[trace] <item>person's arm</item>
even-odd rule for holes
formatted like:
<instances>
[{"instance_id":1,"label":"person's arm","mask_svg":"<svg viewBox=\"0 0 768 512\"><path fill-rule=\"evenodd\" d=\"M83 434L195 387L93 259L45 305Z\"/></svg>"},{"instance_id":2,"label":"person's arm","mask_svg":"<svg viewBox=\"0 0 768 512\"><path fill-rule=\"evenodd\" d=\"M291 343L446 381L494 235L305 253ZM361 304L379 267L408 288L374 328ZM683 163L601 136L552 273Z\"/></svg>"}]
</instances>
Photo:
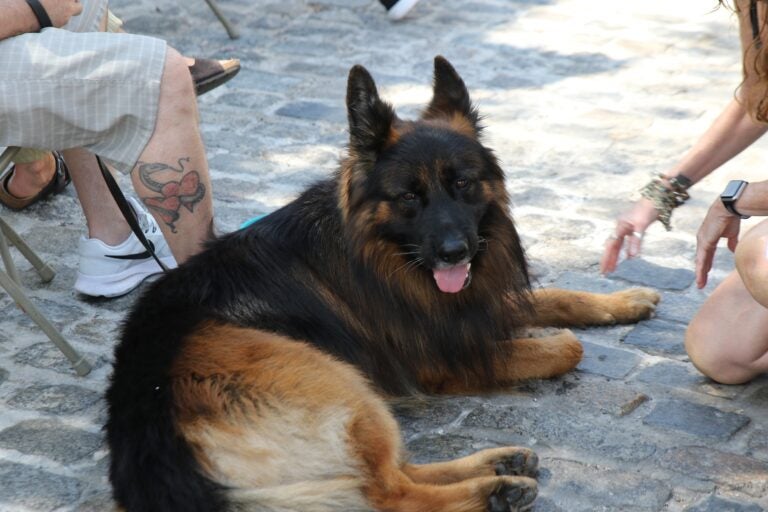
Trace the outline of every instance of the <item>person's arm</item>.
<instances>
[{"instance_id":1,"label":"person's arm","mask_svg":"<svg viewBox=\"0 0 768 512\"><path fill-rule=\"evenodd\" d=\"M698 182L745 149L768 131L768 125L755 121L746 110L740 96L730 102L712 124L678 163L664 174L670 179L681 175L693 184ZM639 255L643 236L648 227L659 218L659 213L653 201L644 197L619 217L614 231L606 242L604 252L600 264L600 272L607 273L614 271L626 239L626 249L627 257L631 258ZM749 0L737 0L740 34L745 62L749 62L754 58L751 24L749 20ZM751 65L745 65L746 77L739 94L748 92L750 86L758 80ZM662 179L662 184L669 189L669 179ZM766 40L765 29L762 37Z\"/></svg>"},{"instance_id":2,"label":"person's arm","mask_svg":"<svg viewBox=\"0 0 768 512\"><path fill-rule=\"evenodd\" d=\"M693 185L748 147L768 131L768 125L754 121L738 101L732 100L718 117L680 162L664 175L672 178L681 175L690 180ZM601 272L608 273L615 270L625 239L627 239L627 256L631 258L639 255L642 237L649 225L659 218L659 213L651 200L642 198L628 211L619 217L614 233L606 243L604 254L600 264ZM669 181L662 180L667 186Z\"/></svg>"},{"instance_id":3,"label":"person's arm","mask_svg":"<svg viewBox=\"0 0 768 512\"><path fill-rule=\"evenodd\" d=\"M728 247L731 251L735 251L738 241L741 218L726 209L719 196L711 205L697 233L696 268L696 281L698 289L706 286L708 273L711 269L718 242L722 238L726 238L728 242ZM742 215L749 216L768 216L768 181L750 183L744 190L734 205L737 212Z\"/></svg>"},{"instance_id":4,"label":"person's arm","mask_svg":"<svg viewBox=\"0 0 768 512\"><path fill-rule=\"evenodd\" d=\"M671 178L680 174L691 180L693 185L747 148L768 131L768 125L754 121L740 102L735 99L728 104L720 115L681 160L678 164L665 174Z\"/></svg>"},{"instance_id":5,"label":"person's arm","mask_svg":"<svg viewBox=\"0 0 768 512\"><path fill-rule=\"evenodd\" d=\"M735 209L741 214L747 216L768 216L768 181L750 183L743 191L734 204ZM719 202L722 206L722 201Z\"/></svg>"},{"instance_id":6,"label":"person's arm","mask_svg":"<svg viewBox=\"0 0 768 512\"><path fill-rule=\"evenodd\" d=\"M26 33L39 31L41 27L33 11L25 0L0 0L0 12L4 13L0 20L0 40ZM82 4L76 0L39 0L52 22L54 27L60 27L66 24L72 16L78 15L82 10Z\"/></svg>"},{"instance_id":7,"label":"person's arm","mask_svg":"<svg viewBox=\"0 0 768 512\"><path fill-rule=\"evenodd\" d=\"M39 24L33 12L24 0L0 0L0 12L6 13L0 21L0 40L4 39L24 33L39 31Z\"/></svg>"}]
</instances>

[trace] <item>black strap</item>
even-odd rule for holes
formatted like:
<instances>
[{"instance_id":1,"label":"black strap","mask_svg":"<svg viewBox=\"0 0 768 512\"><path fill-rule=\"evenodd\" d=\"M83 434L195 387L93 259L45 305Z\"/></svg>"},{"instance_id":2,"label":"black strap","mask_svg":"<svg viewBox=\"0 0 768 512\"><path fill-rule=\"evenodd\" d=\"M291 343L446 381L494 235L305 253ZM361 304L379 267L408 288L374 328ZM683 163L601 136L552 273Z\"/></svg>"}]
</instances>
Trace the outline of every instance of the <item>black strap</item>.
<instances>
[{"instance_id":1,"label":"black strap","mask_svg":"<svg viewBox=\"0 0 768 512\"><path fill-rule=\"evenodd\" d=\"M757 50L762 47L762 42L760 38L760 28L759 24L758 11L757 0L750 0L750 20L751 24L753 41Z\"/></svg>"},{"instance_id":2,"label":"black strap","mask_svg":"<svg viewBox=\"0 0 768 512\"><path fill-rule=\"evenodd\" d=\"M96 158L103 177L116 203L131 229L138 239L149 253L155 260L164 272L168 272L168 268L161 261L156 254L153 246L146 238L137 220L136 214L128 203L119 186L114 179L111 173L101 159L97 154Z\"/></svg>"},{"instance_id":3,"label":"black strap","mask_svg":"<svg viewBox=\"0 0 768 512\"><path fill-rule=\"evenodd\" d=\"M54 26L46 10L38 0L26 0L27 3L32 10L36 17L38 21L40 26L40 30Z\"/></svg>"}]
</instances>

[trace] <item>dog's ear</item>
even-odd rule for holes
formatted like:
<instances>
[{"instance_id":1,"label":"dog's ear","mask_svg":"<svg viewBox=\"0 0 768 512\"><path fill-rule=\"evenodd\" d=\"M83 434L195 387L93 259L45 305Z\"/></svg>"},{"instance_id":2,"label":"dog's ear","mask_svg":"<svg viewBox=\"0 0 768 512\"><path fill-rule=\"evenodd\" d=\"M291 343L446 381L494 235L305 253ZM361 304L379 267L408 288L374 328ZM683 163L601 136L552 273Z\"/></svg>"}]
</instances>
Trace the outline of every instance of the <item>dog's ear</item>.
<instances>
[{"instance_id":1,"label":"dog's ear","mask_svg":"<svg viewBox=\"0 0 768 512\"><path fill-rule=\"evenodd\" d=\"M480 116L472 104L466 87L462 79L448 60L441 56L436 56L434 60L434 71L433 98L422 116L425 119L443 118L452 119L459 115L469 121L476 134L481 130L479 123Z\"/></svg>"},{"instance_id":2,"label":"dog's ear","mask_svg":"<svg viewBox=\"0 0 768 512\"><path fill-rule=\"evenodd\" d=\"M392 131L396 116L392 106L380 99L373 79L368 71L358 64L351 68L349 75L346 99L350 134L350 150L360 158L368 157L373 159L390 143L393 136Z\"/></svg>"}]
</instances>

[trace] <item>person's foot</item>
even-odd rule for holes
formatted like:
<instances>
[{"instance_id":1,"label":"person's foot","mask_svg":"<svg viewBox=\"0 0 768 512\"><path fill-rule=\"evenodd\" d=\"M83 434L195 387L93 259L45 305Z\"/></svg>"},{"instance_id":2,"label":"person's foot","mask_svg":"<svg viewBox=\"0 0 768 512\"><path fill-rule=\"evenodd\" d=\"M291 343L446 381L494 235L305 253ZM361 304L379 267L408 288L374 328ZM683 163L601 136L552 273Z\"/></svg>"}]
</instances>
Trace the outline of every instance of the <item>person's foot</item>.
<instances>
[{"instance_id":1,"label":"person's foot","mask_svg":"<svg viewBox=\"0 0 768 512\"><path fill-rule=\"evenodd\" d=\"M233 78L240 70L240 63L239 59L229 59L219 60L196 58L188 58L188 63L195 87L198 96L203 94L225 83Z\"/></svg>"},{"instance_id":2,"label":"person's foot","mask_svg":"<svg viewBox=\"0 0 768 512\"><path fill-rule=\"evenodd\" d=\"M381 0L387 10L390 19L395 20L399 20L405 17L418 2L420 0Z\"/></svg>"},{"instance_id":3,"label":"person's foot","mask_svg":"<svg viewBox=\"0 0 768 512\"><path fill-rule=\"evenodd\" d=\"M63 191L71 181L68 169L60 153L54 152L47 154L44 158L32 162L15 164L0 176L0 203L13 210L22 210L35 203L51 195L57 194Z\"/></svg>"},{"instance_id":4,"label":"person's foot","mask_svg":"<svg viewBox=\"0 0 768 512\"><path fill-rule=\"evenodd\" d=\"M99 240L82 236L79 242L79 267L74 287L77 292L94 297L117 297L128 293L149 277L161 273L161 268L132 232L125 241L115 246L110 246ZM136 214L144 235L153 247L156 254L167 268L175 268L177 264L155 220L135 197L128 200Z\"/></svg>"}]
</instances>

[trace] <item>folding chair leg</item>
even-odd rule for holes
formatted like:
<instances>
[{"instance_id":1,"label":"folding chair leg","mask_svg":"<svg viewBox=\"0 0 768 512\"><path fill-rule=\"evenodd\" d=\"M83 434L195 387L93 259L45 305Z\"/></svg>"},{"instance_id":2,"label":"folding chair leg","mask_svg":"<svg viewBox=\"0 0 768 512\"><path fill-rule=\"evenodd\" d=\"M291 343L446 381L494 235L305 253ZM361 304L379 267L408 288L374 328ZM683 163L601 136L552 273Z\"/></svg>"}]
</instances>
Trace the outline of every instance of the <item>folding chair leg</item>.
<instances>
[{"instance_id":1,"label":"folding chair leg","mask_svg":"<svg viewBox=\"0 0 768 512\"><path fill-rule=\"evenodd\" d=\"M27 297L19 286L20 282L16 268L9 251L8 241L15 246L36 270L44 282L50 281L55 275L53 269L42 260L5 221L0 218L0 256L7 271L0 270L0 287L6 290L19 307L33 320L65 356L70 362L78 375L83 376L88 374L91 370L91 366L64 338L56 328ZM0 156L0 172L6 169L14 155L18 152L19 147L8 147Z\"/></svg>"},{"instance_id":2,"label":"folding chair leg","mask_svg":"<svg viewBox=\"0 0 768 512\"><path fill-rule=\"evenodd\" d=\"M20 283L18 273L9 250L8 244L6 240L5 231L3 228L4 224L4 221L0 220L0 257L2 257L3 262L9 276L16 284Z\"/></svg>"},{"instance_id":3,"label":"folding chair leg","mask_svg":"<svg viewBox=\"0 0 768 512\"><path fill-rule=\"evenodd\" d=\"M0 217L0 248L6 268L13 279L18 283L20 282L16 273L12 260L9 263L10 255L6 261L7 244L2 239L6 237L19 251L29 262L33 266L40 276L43 282L49 282L55 277L55 271L37 255L11 227Z\"/></svg>"},{"instance_id":4,"label":"folding chair leg","mask_svg":"<svg viewBox=\"0 0 768 512\"><path fill-rule=\"evenodd\" d=\"M0 287L4 288L10 295L13 299L25 312L45 333L70 362L78 375L83 376L88 374L91 370L90 364L81 356L76 351L63 337L60 333L25 295L21 289L10 277L6 272L0 270Z\"/></svg>"},{"instance_id":5,"label":"folding chair leg","mask_svg":"<svg viewBox=\"0 0 768 512\"><path fill-rule=\"evenodd\" d=\"M219 20L222 24L229 35L230 39L235 39L239 38L239 34L236 29L232 26L227 18L223 15L215 1L216 0L206 0L206 2L215 15Z\"/></svg>"}]
</instances>

